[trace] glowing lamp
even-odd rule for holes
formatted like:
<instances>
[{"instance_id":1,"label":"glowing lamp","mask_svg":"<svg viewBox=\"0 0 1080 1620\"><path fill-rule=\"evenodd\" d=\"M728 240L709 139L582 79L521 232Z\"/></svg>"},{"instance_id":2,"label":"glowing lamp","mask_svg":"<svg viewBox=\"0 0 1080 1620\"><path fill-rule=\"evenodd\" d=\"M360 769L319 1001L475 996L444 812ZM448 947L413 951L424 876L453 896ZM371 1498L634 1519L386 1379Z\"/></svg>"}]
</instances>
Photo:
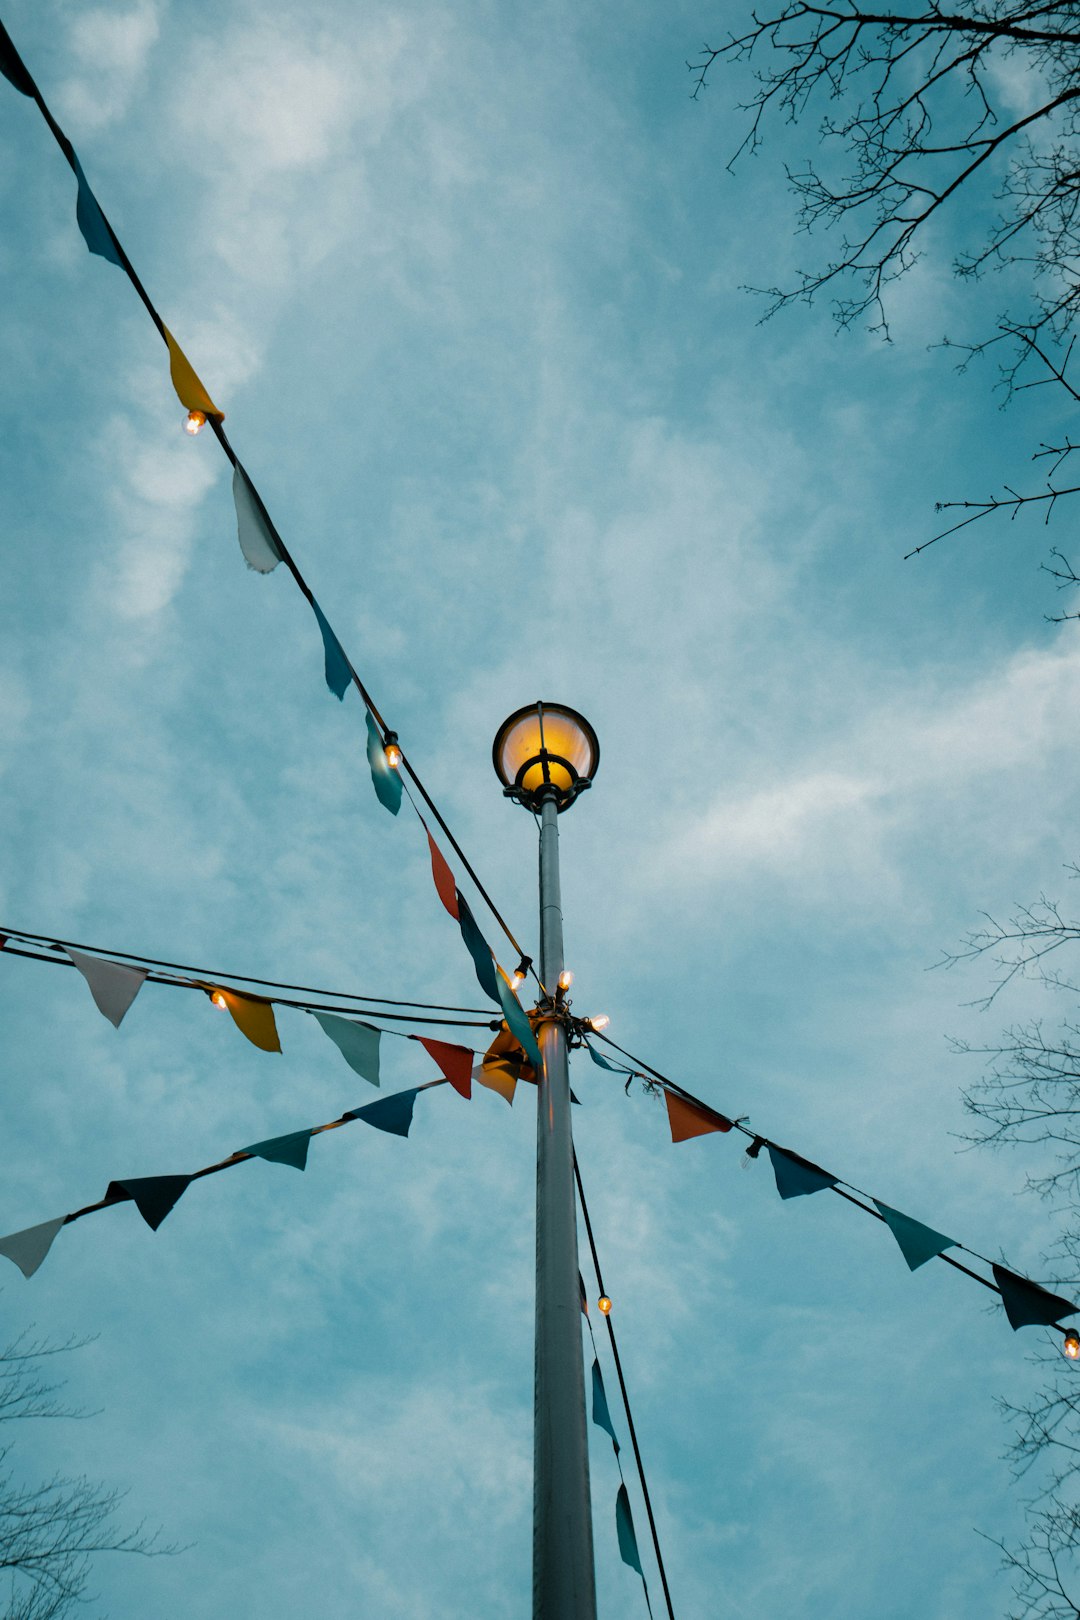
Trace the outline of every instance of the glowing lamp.
<instances>
[{"instance_id":1,"label":"glowing lamp","mask_svg":"<svg viewBox=\"0 0 1080 1620\"><path fill-rule=\"evenodd\" d=\"M560 812L567 808L581 792L590 787L599 762L599 744L592 727L578 712L561 705L538 702L511 715L498 730L493 747L493 763L506 795L535 813L549 797Z\"/></svg>"},{"instance_id":2,"label":"glowing lamp","mask_svg":"<svg viewBox=\"0 0 1080 1620\"><path fill-rule=\"evenodd\" d=\"M198 434L206 424L207 419L205 413L197 409L192 409L188 414L183 424L185 430L188 434L193 436Z\"/></svg>"},{"instance_id":3,"label":"glowing lamp","mask_svg":"<svg viewBox=\"0 0 1080 1620\"><path fill-rule=\"evenodd\" d=\"M558 980L558 986L559 990L565 992L572 986L574 978L573 972L568 969L564 969L560 974Z\"/></svg>"},{"instance_id":4,"label":"glowing lamp","mask_svg":"<svg viewBox=\"0 0 1080 1620\"><path fill-rule=\"evenodd\" d=\"M597 1302L598 1308L602 1314L607 1315L611 1312L612 1306L612 1301L607 1295L601 1295Z\"/></svg>"},{"instance_id":5,"label":"glowing lamp","mask_svg":"<svg viewBox=\"0 0 1080 1620\"><path fill-rule=\"evenodd\" d=\"M610 1023L610 1018L606 1015L597 1015L588 1020L590 1026L594 1031L599 1032L606 1028Z\"/></svg>"},{"instance_id":6,"label":"glowing lamp","mask_svg":"<svg viewBox=\"0 0 1080 1620\"><path fill-rule=\"evenodd\" d=\"M1075 1329L1070 1329L1064 1334L1063 1353L1070 1361L1080 1359L1080 1333Z\"/></svg>"},{"instance_id":7,"label":"glowing lamp","mask_svg":"<svg viewBox=\"0 0 1080 1620\"><path fill-rule=\"evenodd\" d=\"M219 990L215 990L210 994L210 999L213 1005L221 1009L227 1009L227 1002L223 993Z\"/></svg>"},{"instance_id":8,"label":"glowing lamp","mask_svg":"<svg viewBox=\"0 0 1080 1620\"><path fill-rule=\"evenodd\" d=\"M384 747L384 752L388 765L395 770L399 768L402 760L402 756L396 732L387 732Z\"/></svg>"},{"instance_id":9,"label":"glowing lamp","mask_svg":"<svg viewBox=\"0 0 1080 1620\"><path fill-rule=\"evenodd\" d=\"M516 992L521 984L524 982L524 975L519 971L515 971L511 976L509 980L509 984L512 991Z\"/></svg>"}]
</instances>

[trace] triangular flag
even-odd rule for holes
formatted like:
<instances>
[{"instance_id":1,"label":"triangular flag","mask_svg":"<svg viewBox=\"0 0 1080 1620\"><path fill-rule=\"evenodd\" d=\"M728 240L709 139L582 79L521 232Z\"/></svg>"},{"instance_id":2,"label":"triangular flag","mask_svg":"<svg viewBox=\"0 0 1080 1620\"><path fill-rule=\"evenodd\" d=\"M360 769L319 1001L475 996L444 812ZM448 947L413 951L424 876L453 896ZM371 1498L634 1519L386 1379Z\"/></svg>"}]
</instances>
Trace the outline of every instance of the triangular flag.
<instances>
[{"instance_id":1,"label":"triangular flag","mask_svg":"<svg viewBox=\"0 0 1080 1620\"><path fill-rule=\"evenodd\" d=\"M517 1066L512 1066L502 1059L486 1057L481 1063L474 1065L472 1077L477 1082L499 1094L512 1106L516 1090L518 1075Z\"/></svg>"},{"instance_id":2,"label":"triangular flag","mask_svg":"<svg viewBox=\"0 0 1080 1620\"><path fill-rule=\"evenodd\" d=\"M726 1133L732 1129L731 1122L724 1117L690 1103L665 1088L664 1092L673 1144L712 1132Z\"/></svg>"},{"instance_id":3,"label":"triangular flag","mask_svg":"<svg viewBox=\"0 0 1080 1620\"><path fill-rule=\"evenodd\" d=\"M473 960L477 977L481 987L491 1000L501 1005L498 987L498 979L491 950L481 933L468 905L461 893L457 890L458 920L462 938Z\"/></svg>"},{"instance_id":4,"label":"triangular flag","mask_svg":"<svg viewBox=\"0 0 1080 1620\"><path fill-rule=\"evenodd\" d=\"M195 410L201 411L205 416L224 420L224 413L215 406L193 368L167 327L163 327L170 358L170 374L174 389L181 404L190 411Z\"/></svg>"},{"instance_id":5,"label":"triangular flag","mask_svg":"<svg viewBox=\"0 0 1080 1620\"><path fill-rule=\"evenodd\" d=\"M873 1202L889 1227L909 1268L913 1271L948 1248L956 1246L955 1241L911 1218L874 1198Z\"/></svg>"},{"instance_id":6,"label":"triangular flag","mask_svg":"<svg viewBox=\"0 0 1080 1620\"><path fill-rule=\"evenodd\" d=\"M107 1200L115 1194L121 1194L135 1202L140 1213L151 1229L156 1231L183 1194L192 1179L186 1175L167 1175L110 1182L105 1195Z\"/></svg>"},{"instance_id":7,"label":"triangular flag","mask_svg":"<svg viewBox=\"0 0 1080 1620\"><path fill-rule=\"evenodd\" d=\"M0 71L16 89L25 95L33 98L35 89L33 80L18 54L4 26L0 22Z\"/></svg>"},{"instance_id":8,"label":"triangular flag","mask_svg":"<svg viewBox=\"0 0 1080 1620\"><path fill-rule=\"evenodd\" d=\"M98 1009L117 1029L147 977L148 970L136 968L95 957L65 947L65 952L87 982Z\"/></svg>"},{"instance_id":9,"label":"triangular flag","mask_svg":"<svg viewBox=\"0 0 1080 1620\"><path fill-rule=\"evenodd\" d=\"M434 884L440 899L451 917L455 920L459 918L457 891L452 871L425 825L429 846Z\"/></svg>"},{"instance_id":10,"label":"triangular flag","mask_svg":"<svg viewBox=\"0 0 1080 1620\"><path fill-rule=\"evenodd\" d=\"M232 490L237 520L239 545L248 567L265 575L273 570L283 558L276 532L242 466L237 462L233 471Z\"/></svg>"},{"instance_id":11,"label":"triangular flag","mask_svg":"<svg viewBox=\"0 0 1080 1620\"><path fill-rule=\"evenodd\" d=\"M349 1119L359 1119L381 1130L405 1137L409 1135L415 1100L420 1088L414 1088L378 1100L355 1110L348 1111L343 1117Z\"/></svg>"},{"instance_id":12,"label":"triangular flag","mask_svg":"<svg viewBox=\"0 0 1080 1620\"><path fill-rule=\"evenodd\" d=\"M365 1023L352 1020L333 1014L315 1012L313 1015L329 1038L336 1044L342 1055L353 1070L376 1086L380 1085L379 1072L381 1031Z\"/></svg>"},{"instance_id":13,"label":"triangular flag","mask_svg":"<svg viewBox=\"0 0 1080 1620\"><path fill-rule=\"evenodd\" d=\"M78 186L76 210L77 223L90 252L102 257L119 268L125 269L123 258L114 234L87 180L78 157L73 152L73 164Z\"/></svg>"},{"instance_id":14,"label":"triangular flag","mask_svg":"<svg viewBox=\"0 0 1080 1620\"><path fill-rule=\"evenodd\" d=\"M1060 1317L1076 1314L1080 1308L1067 1300L1050 1292L997 1264L992 1264L993 1276L1001 1291L1003 1304L1009 1321L1014 1331L1025 1325L1053 1325Z\"/></svg>"},{"instance_id":15,"label":"triangular flag","mask_svg":"<svg viewBox=\"0 0 1080 1620\"><path fill-rule=\"evenodd\" d=\"M613 1426L604 1388L598 1359L594 1358L592 1369L592 1418L594 1423L606 1431L612 1440L617 1455L620 1449Z\"/></svg>"},{"instance_id":16,"label":"triangular flag","mask_svg":"<svg viewBox=\"0 0 1080 1620\"><path fill-rule=\"evenodd\" d=\"M643 1577L643 1573L626 1487L623 1482L619 1487L616 1504L616 1524L618 1543L620 1554L625 1563Z\"/></svg>"},{"instance_id":17,"label":"triangular flag","mask_svg":"<svg viewBox=\"0 0 1080 1620\"><path fill-rule=\"evenodd\" d=\"M497 989L507 1026L537 1071L542 1069L542 1056L531 1026L516 994L511 988L500 969L496 978Z\"/></svg>"},{"instance_id":18,"label":"triangular flag","mask_svg":"<svg viewBox=\"0 0 1080 1620\"><path fill-rule=\"evenodd\" d=\"M324 672L327 687L341 701L352 682L352 673L344 651L314 597L309 597L310 604L317 620L324 647Z\"/></svg>"},{"instance_id":19,"label":"triangular flag","mask_svg":"<svg viewBox=\"0 0 1080 1620\"><path fill-rule=\"evenodd\" d=\"M27 1278L33 1275L47 1255L59 1230L65 1223L66 1217L62 1216L0 1238L0 1253L14 1262Z\"/></svg>"},{"instance_id":20,"label":"triangular flag","mask_svg":"<svg viewBox=\"0 0 1080 1620\"><path fill-rule=\"evenodd\" d=\"M472 1068L476 1054L469 1049L453 1044L423 1037L415 1037L434 1060L449 1083L466 1099L471 1099Z\"/></svg>"},{"instance_id":21,"label":"triangular flag","mask_svg":"<svg viewBox=\"0 0 1080 1620\"><path fill-rule=\"evenodd\" d=\"M398 770L391 766L387 758L382 737L370 711L366 710L367 741L366 750L374 788L378 799L390 813L396 815L400 808L403 790L401 777Z\"/></svg>"},{"instance_id":22,"label":"triangular flag","mask_svg":"<svg viewBox=\"0 0 1080 1620\"><path fill-rule=\"evenodd\" d=\"M252 1044L264 1051L281 1053L281 1048L272 1003L265 999L214 986L211 989L212 996L221 998L228 1010L235 1024Z\"/></svg>"},{"instance_id":23,"label":"triangular flag","mask_svg":"<svg viewBox=\"0 0 1080 1620\"><path fill-rule=\"evenodd\" d=\"M312 1132L310 1128L251 1145L239 1151L270 1161L292 1166L302 1171L305 1169Z\"/></svg>"},{"instance_id":24,"label":"triangular flag","mask_svg":"<svg viewBox=\"0 0 1080 1620\"><path fill-rule=\"evenodd\" d=\"M835 1186L837 1178L801 1157L769 1144L768 1148L778 1191L783 1200L809 1194Z\"/></svg>"},{"instance_id":25,"label":"triangular flag","mask_svg":"<svg viewBox=\"0 0 1080 1620\"><path fill-rule=\"evenodd\" d=\"M597 1051L586 1038L583 1043L594 1063L606 1070L624 1075L629 1074L629 1070L610 1061Z\"/></svg>"}]
</instances>

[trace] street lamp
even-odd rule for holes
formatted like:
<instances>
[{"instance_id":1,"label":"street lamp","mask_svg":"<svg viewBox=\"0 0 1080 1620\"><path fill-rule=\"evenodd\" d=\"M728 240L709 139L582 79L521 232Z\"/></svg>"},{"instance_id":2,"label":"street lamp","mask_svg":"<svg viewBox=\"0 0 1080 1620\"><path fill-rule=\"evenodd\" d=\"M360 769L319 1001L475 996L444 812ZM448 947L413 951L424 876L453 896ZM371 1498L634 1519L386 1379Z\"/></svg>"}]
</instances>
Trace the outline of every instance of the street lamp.
<instances>
[{"instance_id":1,"label":"street lamp","mask_svg":"<svg viewBox=\"0 0 1080 1620\"><path fill-rule=\"evenodd\" d=\"M557 817L590 785L599 761L599 746L593 729L581 715L564 706L539 702L512 715L501 725L493 746L493 761L506 795L540 816L540 895L541 987L539 1042L543 1063L538 1079L537 1149L533 1588L533 1620L595 1620L596 1605L583 1362L581 1343L579 1277L567 1044L567 1014L563 994L555 992L564 974Z\"/></svg>"}]
</instances>

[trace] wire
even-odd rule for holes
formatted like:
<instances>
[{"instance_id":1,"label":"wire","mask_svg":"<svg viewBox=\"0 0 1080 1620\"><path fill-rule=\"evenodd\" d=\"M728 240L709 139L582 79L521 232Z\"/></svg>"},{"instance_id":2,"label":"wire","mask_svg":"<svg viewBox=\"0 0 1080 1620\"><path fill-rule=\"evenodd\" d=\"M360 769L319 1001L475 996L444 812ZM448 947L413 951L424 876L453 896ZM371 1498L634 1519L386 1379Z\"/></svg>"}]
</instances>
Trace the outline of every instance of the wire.
<instances>
[{"instance_id":1,"label":"wire","mask_svg":"<svg viewBox=\"0 0 1080 1620\"><path fill-rule=\"evenodd\" d=\"M360 1001L395 1007L414 1007L437 1011L486 1014L487 1009L397 1000L348 992L338 992L322 988L258 978L247 974L201 968L153 958L143 954L108 950L104 948L0 926L0 936L45 944L60 950L70 948L111 959L116 958L189 974L205 979L229 979L262 986L332 997L341 1000ZM31 954L14 952L10 954Z\"/></svg>"},{"instance_id":2,"label":"wire","mask_svg":"<svg viewBox=\"0 0 1080 1620\"><path fill-rule=\"evenodd\" d=\"M643 1496L666 1605L670 1620L674 1620L674 1613L650 1497L618 1350L611 1314L607 1313L604 1317L606 1324ZM584 1192L576 1151L573 1160L576 1183L600 1295L606 1295L597 1250ZM590 1332L592 1337L592 1324L587 1315ZM648 1604L648 1594L646 1586L646 1600Z\"/></svg>"},{"instance_id":3,"label":"wire","mask_svg":"<svg viewBox=\"0 0 1080 1620\"><path fill-rule=\"evenodd\" d=\"M784 1152L790 1151L739 1121L730 1119L621 1047L608 1036L597 1032L602 1040L661 1083L665 1088L699 1109L758 1142L762 1146ZM853 1184L839 1179L829 1189L867 1214L887 1225L884 1215L873 1206L873 1196ZM932 1256L964 1274L1004 1299L1003 1291L997 1284L983 1277L947 1253L940 1252ZM992 1268L995 1262L964 1244L956 1242L952 1245ZM1060 1322L1045 1324L1066 1331ZM1031 1287L1042 1288L1039 1284L1031 1283ZM1021 1273L1013 1273L1028 1282ZM863 1203L868 1198L872 1203Z\"/></svg>"}]
</instances>

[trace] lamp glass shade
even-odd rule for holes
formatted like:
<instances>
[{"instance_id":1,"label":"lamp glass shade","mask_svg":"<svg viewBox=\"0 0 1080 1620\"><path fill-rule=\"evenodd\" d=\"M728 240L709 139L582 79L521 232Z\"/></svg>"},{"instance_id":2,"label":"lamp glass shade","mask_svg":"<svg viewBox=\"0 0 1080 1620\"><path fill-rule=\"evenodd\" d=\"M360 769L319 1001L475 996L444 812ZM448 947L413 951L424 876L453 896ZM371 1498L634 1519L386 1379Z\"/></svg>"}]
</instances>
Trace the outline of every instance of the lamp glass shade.
<instances>
[{"instance_id":1,"label":"lamp glass shade","mask_svg":"<svg viewBox=\"0 0 1080 1620\"><path fill-rule=\"evenodd\" d=\"M545 790L554 789L560 808L569 804L581 789L591 781L598 764L599 746L591 726L581 715L563 706L544 703L519 711L504 722L496 738L493 753L495 768L505 787L524 803L529 803Z\"/></svg>"}]
</instances>

